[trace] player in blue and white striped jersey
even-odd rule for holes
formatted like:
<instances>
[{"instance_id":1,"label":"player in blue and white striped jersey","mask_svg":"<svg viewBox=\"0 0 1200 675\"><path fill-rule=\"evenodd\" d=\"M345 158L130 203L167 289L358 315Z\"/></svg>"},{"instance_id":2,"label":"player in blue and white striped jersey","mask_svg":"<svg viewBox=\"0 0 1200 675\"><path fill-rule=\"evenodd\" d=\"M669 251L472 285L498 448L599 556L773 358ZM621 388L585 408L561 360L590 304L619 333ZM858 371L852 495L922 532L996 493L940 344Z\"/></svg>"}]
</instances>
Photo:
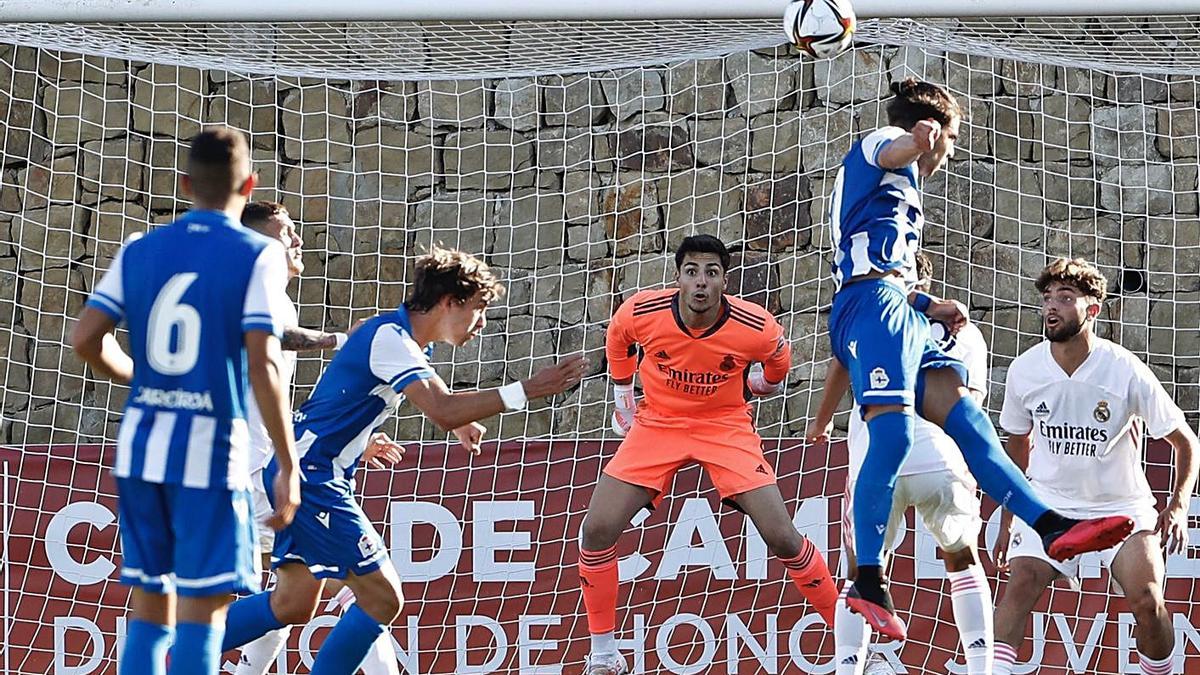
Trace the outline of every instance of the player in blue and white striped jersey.
<instances>
[{"instance_id":1,"label":"player in blue and white striped jersey","mask_svg":"<svg viewBox=\"0 0 1200 675\"><path fill-rule=\"evenodd\" d=\"M246 411L248 379L276 449L279 465L273 526L281 527L290 522L300 496L295 451L279 374L279 335L286 297L284 255L278 244L241 227L237 218L255 184L245 137L233 129L218 128L200 133L192 142L182 189L194 198L194 208L175 222L125 243L89 299L71 339L75 350L96 372L132 387L118 435L114 474L117 480L123 558L122 581L133 586L131 619L120 664L121 674L163 673L172 624L176 625L170 672L210 675L217 671L225 608L234 593L258 589L259 575L250 505ZM111 331L123 320L128 328L132 359L120 347ZM180 597L175 617L171 615L176 593Z\"/></svg>"},{"instance_id":2,"label":"player in blue and white striped jersey","mask_svg":"<svg viewBox=\"0 0 1200 675\"><path fill-rule=\"evenodd\" d=\"M968 466L984 491L1036 528L1051 556L1060 559L1115 545L1127 535L1133 521L1119 517L1082 522L1066 518L1044 505L1003 450L989 418L964 385L966 374L962 363L946 355L930 338L929 319L936 319L956 330L966 322L965 307L914 290L916 253L924 221L918 182L940 170L953 153L962 113L957 100L939 86L910 79L891 85L895 96L886 108L890 125L869 134L850 149L836 179L831 205L831 229L836 249L833 272L837 287L829 322L833 355L848 371L856 402L861 406L871 442L856 482L853 512L858 571L846 603L887 638L904 639L904 625L895 617L880 564L897 475L914 442L914 412L942 427L961 449Z\"/></svg>"},{"instance_id":3,"label":"player in blue and white striped jersey","mask_svg":"<svg viewBox=\"0 0 1200 675\"><path fill-rule=\"evenodd\" d=\"M570 357L538 371L530 378L494 389L452 393L428 362L433 343L442 342L462 347L486 326L485 310L504 289L485 263L465 253L437 248L417 261L413 292L397 311L376 316L359 326L327 367L312 394L295 414L295 430L303 475L301 505L293 524L278 534L273 555L277 584L274 590L237 601L230 610L224 649L232 649L284 625L305 623L314 615L325 578L343 579L359 599L342 616L321 647L311 670L314 675L355 673L371 645L398 614L402 605L399 579L381 539L353 497L353 473L375 430L406 398L439 427L453 432L465 449L478 455L484 427L476 422L506 410L522 410L529 398L552 396L577 384L588 369L583 356ZM273 461L266 474L276 470Z\"/></svg>"}]
</instances>

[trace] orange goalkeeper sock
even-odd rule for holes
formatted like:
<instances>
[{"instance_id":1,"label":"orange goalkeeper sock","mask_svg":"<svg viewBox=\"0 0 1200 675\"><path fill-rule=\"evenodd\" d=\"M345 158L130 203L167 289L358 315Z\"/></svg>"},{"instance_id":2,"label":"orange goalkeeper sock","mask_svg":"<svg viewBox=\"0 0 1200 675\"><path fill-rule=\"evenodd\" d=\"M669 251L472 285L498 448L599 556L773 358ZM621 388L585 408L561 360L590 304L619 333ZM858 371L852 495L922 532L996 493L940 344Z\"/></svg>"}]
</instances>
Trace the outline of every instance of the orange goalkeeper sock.
<instances>
[{"instance_id":1,"label":"orange goalkeeper sock","mask_svg":"<svg viewBox=\"0 0 1200 675\"><path fill-rule=\"evenodd\" d=\"M839 592L832 578L824 558L808 538L804 538L800 553L793 558L781 560L794 584L802 594L816 609L828 626L833 627L837 600Z\"/></svg>"},{"instance_id":2,"label":"orange goalkeeper sock","mask_svg":"<svg viewBox=\"0 0 1200 675\"><path fill-rule=\"evenodd\" d=\"M619 583L617 554L615 545L603 551L589 551L581 549L578 563L581 589L588 617L589 631L593 634L612 633L615 629L615 619L618 587Z\"/></svg>"}]
</instances>

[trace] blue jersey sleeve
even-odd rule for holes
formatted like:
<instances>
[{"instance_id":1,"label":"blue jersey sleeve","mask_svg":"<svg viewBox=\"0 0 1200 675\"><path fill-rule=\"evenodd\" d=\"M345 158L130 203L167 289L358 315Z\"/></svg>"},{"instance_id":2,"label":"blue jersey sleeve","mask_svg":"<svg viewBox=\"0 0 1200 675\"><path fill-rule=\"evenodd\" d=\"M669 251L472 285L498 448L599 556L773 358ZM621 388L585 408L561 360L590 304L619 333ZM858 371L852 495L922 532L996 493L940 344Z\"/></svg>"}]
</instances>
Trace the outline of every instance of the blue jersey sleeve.
<instances>
[{"instance_id":1,"label":"blue jersey sleeve","mask_svg":"<svg viewBox=\"0 0 1200 675\"><path fill-rule=\"evenodd\" d=\"M130 236L114 258L108 270L95 286L91 295L85 304L100 310L112 318L115 323L120 323L125 318L125 296L123 284L123 265L125 249L140 237L141 233Z\"/></svg>"},{"instance_id":2,"label":"blue jersey sleeve","mask_svg":"<svg viewBox=\"0 0 1200 675\"><path fill-rule=\"evenodd\" d=\"M413 338L399 326L393 324L381 326L374 336L370 349L369 361L372 374L388 384L395 392L402 393L404 388L416 380L433 378L436 374L429 363L428 358Z\"/></svg>"}]
</instances>

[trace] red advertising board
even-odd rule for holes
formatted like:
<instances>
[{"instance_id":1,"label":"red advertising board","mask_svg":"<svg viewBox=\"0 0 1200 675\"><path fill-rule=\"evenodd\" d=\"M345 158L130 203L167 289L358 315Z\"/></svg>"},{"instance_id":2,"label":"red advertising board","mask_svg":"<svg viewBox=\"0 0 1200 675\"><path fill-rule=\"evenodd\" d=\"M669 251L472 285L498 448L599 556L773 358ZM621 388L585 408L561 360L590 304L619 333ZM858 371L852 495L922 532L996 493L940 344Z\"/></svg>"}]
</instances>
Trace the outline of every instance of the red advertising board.
<instances>
[{"instance_id":1,"label":"red advertising board","mask_svg":"<svg viewBox=\"0 0 1200 675\"><path fill-rule=\"evenodd\" d=\"M616 446L590 440L494 444L473 460L458 448L434 444L413 446L397 470L360 473L364 509L381 530L405 582L406 606L392 631L403 673L575 673L587 649L587 629L576 584L577 532L600 467ZM692 468L679 473L672 495L658 512L642 514L619 544L622 577L619 639L636 672L713 673L832 673L832 635L803 602L742 515L720 504L700 470ZM0 450L5 472L4 649L0 673L112 674L123 631L127 591L116 582L120 562L113 483L106 470L110 451L94 446L56 446ZM1030 624L1019 673L1137 673L1131 618L1124 602L1109 593L1107 576L1093 569L1079 593L1062 586L1040 603ZM887 654L900 672L963 673L946 581L928 533L908 531L892 576L896 603L908 613L910 641ZM827 553L835 569L846 455L844 445L809 447L787 441L767 444L798 526ZM1167 592L1178 638L1176 672L1200 672L1200 610L1196 604L1200 558L1194 549L1169 559ZM335 615L321 615L310 627L294 630L285 657L286 672L303 672ZM1160 443L1149 450L1151 485L1167 486L1171 450ZM991 517L986 544L993 542L996 518Z\"/></svg>"}]
</instances>

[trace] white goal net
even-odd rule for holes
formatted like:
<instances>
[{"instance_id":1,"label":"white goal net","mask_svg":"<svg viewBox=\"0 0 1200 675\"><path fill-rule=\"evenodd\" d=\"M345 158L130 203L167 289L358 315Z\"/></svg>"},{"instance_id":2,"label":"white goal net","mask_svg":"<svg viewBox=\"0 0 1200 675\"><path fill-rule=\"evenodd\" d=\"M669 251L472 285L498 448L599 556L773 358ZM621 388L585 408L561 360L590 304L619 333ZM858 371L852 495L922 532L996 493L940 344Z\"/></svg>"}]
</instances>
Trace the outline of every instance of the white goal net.
<instances>
[{"instance_id":1,"label":"white goal net","mask_svg":"<svg viewBox=\"0 0 1200 675\"><path fill-rule=\"evenodd\" d=\"M409 406L386 430L414 446L399 467L360 473L360 491L405 581L406 609L392 629L403 673L576 673L587 646L576 571L578 527L600 468L614 450L602 349L604 326L623 296L673 280L670 251L688 233L716 233L735 249L731 289L776 313L792 339L795 364L785 392L757 404L757 422L799 527L836 561L847 459L843 442L809 448L798 440L815 408L829 355L826 321L832 293L827 208L833 173L855 137L882 124L880 101L892 79L912 75L948 85L969 110L955 159L925 187L926 235L941 293L967 302L991 349L989 410L998 411L1007 364L1041 332L1032 278L1052 255L1094 259L1111 282L1100 330L1146 360L1196 426L1200 409L1200 132L1200 21L1180 16L1097 19L885 19L862 22L857 48L831 61L804 61L785 47L775 21L202 24L0 24L0 522L3 526L2 673L114 673L128 593L121 587L110 452L127 390L90 377L66 345L73 318L125 236L173 219L186 208L175 170L189 138L208 122L248 131L261 181L256 198L283 201L301 226L307 270L292 290L303 326L335 331L402 302L412 258L436 242L486 256L509 285L479 340L435 353L439 371L454 387L492 386L528 375L534 363L582 349L592 356L593 374L571 395L486 422L493 444L471 461ZM696 468L682 472L662 510L636 521L622 540L619 639L639 673L831 672L832 638L740 515L721 506ZM1081 592L1060 586L1036 609L1017 673L1136 673L1131 614L1090 562ZM900 673L964 672L943 571L927 532L908 532L893 577L897 603L910 617L910 642L887 655ZM1169 559L1166 593L1178 636L1176 673L1195 672L1200 654L1200 553L1195 546ZM305 672L333 616L323 615L308 629L294 631L282 672ZM1161 497L1170 484L1170 448L1152 443L1147 456L1149 480ZM296 374L296 403L307 395L330 354L304 354ZM980 545L992 546L997 515Z\"/></svg>"}]
</instances>

